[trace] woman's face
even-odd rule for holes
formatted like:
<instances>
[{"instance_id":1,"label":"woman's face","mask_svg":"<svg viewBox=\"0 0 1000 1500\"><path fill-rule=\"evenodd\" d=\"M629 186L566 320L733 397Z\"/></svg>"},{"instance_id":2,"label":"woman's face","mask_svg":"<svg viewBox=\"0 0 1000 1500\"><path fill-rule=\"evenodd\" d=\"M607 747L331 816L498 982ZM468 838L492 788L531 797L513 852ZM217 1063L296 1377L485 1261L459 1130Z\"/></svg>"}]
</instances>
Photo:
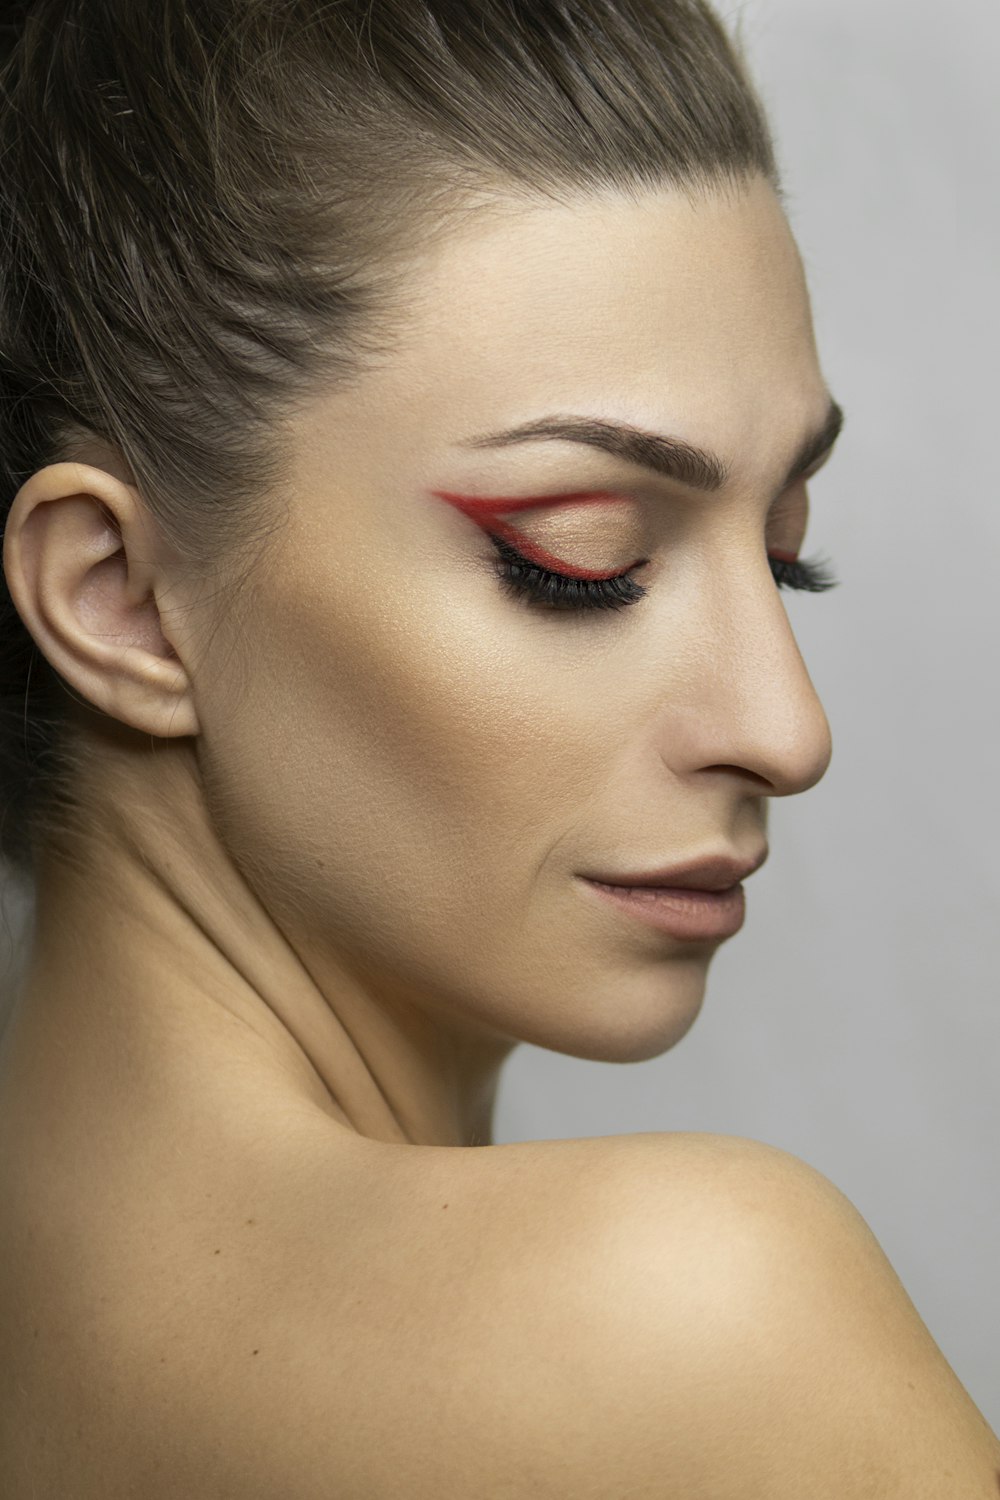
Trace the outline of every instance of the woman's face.
<instances>
[{"instance_id":1,"label":"woman's face","mask_svg":"<svg viewBox=\"0 0 1000 1500\"><path fill-rule=\"evenodd\" d=\"M768 799L812 788L831 760L830 729L796 645L767 554L798 554L808 525L805 481L785 479L808 440L829 427L830 397L819 369L800 260L775 194L759 180L743 195L691 201L669 189L634 202L610 194L563 206L521 207L441 243L415 273L413 319L395 358L349 391L321 397L297 418L288 525L272 542L251 615L220 617L196 682L200 762L223 841L327 991L360 978L377 999L451 1022L460 1033L523 1041L581 1056L626 1061L656 1056L684 1035L700 1008L708 962L719 941L675 937L601 899L581 875L645 872L725 852L747 862L764 851ZM569 437L484 444L480 436L557 417L628 425L708 450L725 466L724 483L708 490ZM556 570L630 575L646 594L619 608L564 609L512 595L497 576L502 560L486 529Z\"/></svg>"}]
</instances>

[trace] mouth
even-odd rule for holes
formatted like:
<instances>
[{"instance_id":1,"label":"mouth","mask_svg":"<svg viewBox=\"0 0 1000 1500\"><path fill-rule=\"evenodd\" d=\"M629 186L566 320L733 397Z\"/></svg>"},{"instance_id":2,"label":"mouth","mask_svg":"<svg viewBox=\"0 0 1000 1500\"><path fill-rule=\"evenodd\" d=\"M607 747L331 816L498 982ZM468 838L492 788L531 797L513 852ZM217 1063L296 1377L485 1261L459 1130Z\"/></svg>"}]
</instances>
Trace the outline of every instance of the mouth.
<instances>
[{"instance_id":1,"label":"mouth","mask_svg":"<svg viewBox=\"0 0 1000 1500\"><path fill-rule=\"evenodd\" d=\"M609 906L675 938L686 941L721 941L737 933L745 922L746 910L742 881L764 864L770 852L766 845L747 861L727 851L694 859L682 865L664 866L639 872L603 872L579 876L582 884L604 907Z\"/></svg>"},{"instance_id":2,"label":"mouth","mask_svg":"<svg viewBox=\"0 0 1000 1500\"><path fill-rule=\"evenodd\" d=\"M690 941L719 941L734 935L743 925L746 913L744 888L740 883L718 890L652 885L629 886L609 883L583 876L584 883L599 901L678 939Z\"/></svg>"}]
</instances>

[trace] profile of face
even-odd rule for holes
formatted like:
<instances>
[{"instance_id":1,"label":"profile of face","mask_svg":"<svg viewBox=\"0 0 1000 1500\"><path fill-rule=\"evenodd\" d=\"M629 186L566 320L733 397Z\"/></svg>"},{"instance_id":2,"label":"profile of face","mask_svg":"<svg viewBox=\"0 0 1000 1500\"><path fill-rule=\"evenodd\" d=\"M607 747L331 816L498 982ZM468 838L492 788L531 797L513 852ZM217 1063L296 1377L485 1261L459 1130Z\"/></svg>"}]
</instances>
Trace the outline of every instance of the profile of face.
<instances>
[{"instance_id":1,"label":"profile of face","mask_svg":"<svg viewBox=\"0 0 1000 1500\"><path fill-rule=\"evenodd\" d=\"M796 460L829 424L830 396L819 370L801 262L775 192L760 179L745 191L693 200L670 188L630 201L617 194L517 209L451 236L422 264L405 338L392 359L348 391L322 395L298 415L287 525L273 540L251 617L236 629L220 611L194 677L200 768L218 834L325 990L347 975L388 1005L420 1012L472 1036L521 1040L582 1057L637 1061L663 1052L685 1033L699 1010L714 942L677 939L601 899L581 876L654 870L722 853L749 862L765 848L768 798L806 791L824 775L832 752L829 727L792 633L768 555L797 556L807 533L807 474L786 482ZM709 451L724 465L723 483L709 490L569 436L489 443L473 440L554 416L628 425ZM628 573L629 603L588 609L518 592L491 533L556 571L599 579ZM187 612L165 617L181 660L195 658ZM233 652L249 665L231 692Z\"/></svg>"},{"instance_id":2,"label":"profile of face","mask_svg":"<svg viewBox=\"0 0 1000 1500\"><path fill-rule=\"evenodd\" d=\"M831 399L819 369L801 263L777 196L762 179L745 189L693 199L674 189L517 205L444 237L414 270L411 311L398 349L351 388L319 394L295 416L286 524L271 540L249 614L191 605L180 580L162 626L188 675L197 732L192 744L208 817L189 840L217 838L326 997L361 988L387 1016L416 1017L486 1047L523 1041L581 1057L631 1062L660 1054L686 1033L703 1003L707 966L720 941L677 938L603 898L583 876L614 878L727 854L749 864L765 851L768 801L812 788L830 763L830 730L795 641L769 558L798 556L808 527L805 456L829 450ZM673 477L653 462L654 434L715 456L707 477L691 465ZM617 423L648 435L640 449L593 439ZM578 580L546 592L540 568ZM536 435L484 441L526 423ZM539 425L558 417L563 436L542 436ZM565 426L572 418L591 436L575 442Z\"/></svg>"}]
</instances>

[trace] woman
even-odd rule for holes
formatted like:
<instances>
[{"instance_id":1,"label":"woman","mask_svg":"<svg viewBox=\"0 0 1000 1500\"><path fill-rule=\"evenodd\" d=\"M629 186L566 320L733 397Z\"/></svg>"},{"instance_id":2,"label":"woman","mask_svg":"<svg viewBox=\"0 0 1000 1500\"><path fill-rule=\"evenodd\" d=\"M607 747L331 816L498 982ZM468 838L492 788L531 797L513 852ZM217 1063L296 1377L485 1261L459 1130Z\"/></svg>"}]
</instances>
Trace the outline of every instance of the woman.
<instances>
[{"instance_id":1,"label":"woman","mask_svg":"<svg viewBox=\"0 0 1000 1500\"><path fill-rule=\"evenodd\" d=\"M500 1066L519 1041L608 1062L656 1057L686 1033L701 1006L709 958L744 919L741 880L764 862L768 800L815 786L831 759L830 729L793 638L778 589L830 587L824 568L804 559L808 479L830 456L842 416L822 376L765 120L731 43L700 0L372 0L35 1L13 34L3 86L0 469L4 499L4 853L38 892L31 955L0 1050L0 1446L5 1497L564 1497L988 1497L1000 1486L1000 1445L940 1353L859 1214L825 1178L783 1151L724 1136L656 1134L492 1146L491 1115Z\"/></svg>"}]
</instances>

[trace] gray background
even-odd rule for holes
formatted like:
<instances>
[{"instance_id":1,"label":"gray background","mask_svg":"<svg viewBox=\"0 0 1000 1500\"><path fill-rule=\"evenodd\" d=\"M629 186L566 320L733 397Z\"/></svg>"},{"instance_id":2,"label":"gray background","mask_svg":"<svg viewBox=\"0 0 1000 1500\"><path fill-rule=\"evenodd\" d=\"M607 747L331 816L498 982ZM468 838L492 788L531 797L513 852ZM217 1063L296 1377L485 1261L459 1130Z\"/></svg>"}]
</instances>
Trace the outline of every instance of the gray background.
<instances>
[{"instance_id":1,"label":"gray background","mask_svg":"<svg viewBox=\"0 0 1000 1500\"><path fill-rule=\"evenodd\" d=\"M836 460L815 482L808 554L828 554L843 583L825 596L783 596L834 732L834 759L824 780L806 796L772 804L769 864L748 884L748 925L715 956L703 1013L677 1049L648 1063L614 1067L521 1047L504 1069L496 1120L496 1141L693 1129L756 1138L793 1152L829 1176L864 1214L948 1360L994 1429L1000 1430L1000 1090L1000 863L998 631L994 586L1000 565L1000 515L995 492L998 219L995 81L1000 15L994 0L952 0L946 8L883 0L752 0L740 9L746 43L775 125L792 217L810 275L823 368L849 419ZM8 886L10 928L15 939L31 906Z\"/></svg>"},{"instance_id":2,"label":"gray background","mask_svg":"<svg viewBox=\"0 0 1000 1500\"><path fill-rule=\"evenodd\" d=\"M496 1141L691 1129L750 1137L788 1149L827 1175L864 1214L951 1366L995 1430L1000 1430L1000 856L1000 649L996 587L1000 556L996 447L1000 334L996 67L1000 51L1000 10L993 1L953 0L947 7L878 0L752 0L740 8L745 42L775 127L792 218L810 277L823 371L849 417L835 460L811 485L812 519L805 553L829 555L842 586L822 596L783 594L809 670L832 724L835 754L825 778L808 794L771 803L769 863L748 884L748 923L714 958L702 1014L676 1049L651 1062L616 1067L520 1048L505 1067L496 1118Z\"/></svg>"}]
</instances>

